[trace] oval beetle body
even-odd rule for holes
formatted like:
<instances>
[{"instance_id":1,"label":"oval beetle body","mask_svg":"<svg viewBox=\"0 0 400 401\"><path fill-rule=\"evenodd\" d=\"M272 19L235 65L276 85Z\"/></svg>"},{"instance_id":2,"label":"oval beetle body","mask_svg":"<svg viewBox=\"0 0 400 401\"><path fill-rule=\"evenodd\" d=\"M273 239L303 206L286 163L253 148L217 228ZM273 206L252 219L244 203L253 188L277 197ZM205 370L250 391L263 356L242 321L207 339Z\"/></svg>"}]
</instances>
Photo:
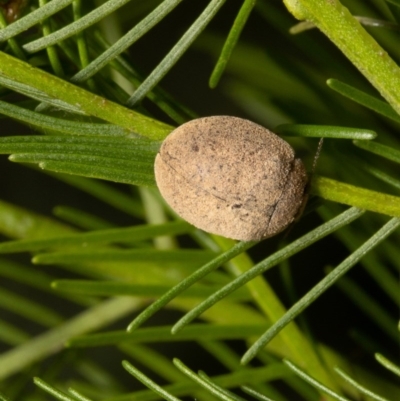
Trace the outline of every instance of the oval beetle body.
<instances>
[{"instance_id":1,"label":"oval beetle body","mask_svg":"<svg viewBox=\"0 0 400 401\"><path fill-rule=\"evenodd\" d=\"M295 158L294 150L288 143L267 129L248 120L229 116L215 116L196 119L188 122L175 129L164 141L155 159L155 176L158 187L163 197L176 213L193 225L205 231L234 239L245 241L259 240L270 237L282 231L296 218L306 199L305 190L308 178L302 160Z\"/></svg>"}]
</instances>

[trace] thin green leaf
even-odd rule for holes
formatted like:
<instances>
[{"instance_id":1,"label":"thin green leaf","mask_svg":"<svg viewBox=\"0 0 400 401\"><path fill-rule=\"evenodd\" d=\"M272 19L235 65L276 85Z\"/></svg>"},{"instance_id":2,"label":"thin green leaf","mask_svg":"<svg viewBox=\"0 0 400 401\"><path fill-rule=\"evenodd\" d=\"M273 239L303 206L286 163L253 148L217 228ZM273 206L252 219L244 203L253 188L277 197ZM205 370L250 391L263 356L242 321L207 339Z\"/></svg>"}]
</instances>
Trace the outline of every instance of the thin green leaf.
<instances>
[{"instance_id":1,"label":"thin green leaf","mask_svg":"<svg viewBox=\"0 0 400 401\"><path fill-rule=\"evenodd\" d=\"M363 266L367 272L371 277L381 288L386 294L394 303L400 307L400 296L398 284L396 281L396 275L392 272L385 259L380 256L386 254L389 260L390 251L388 250L389 242L385 242L380 250L379 254L370 254L369 258L366 259L361 262ZM398 260L398 256L397 258L394 260Z\"/></svg>"},{"instance_id":2,"label":"thin green leaf","mask_svg":"<svg viewBox=\"0 0 400 401\"><path fill-rule=\"evenodd\" d=\"M392 147L385 145L380 144L373 141L367 143L364 141L358 141L356 140L353 142L356 146L375 154L376 154L394 162L400 164L400 151Z\"/></svg>"},{"instance_id":3,"label":"thin green leaf","mask_svg":"<svg viewBox=\"0 0 400 401\"><path fill-rule=\"evenodd\" d=\"M99 151L95 154L104 155L106 150L112 155L121 155L121 159L129 159L129 156L138 155L138 161L153 161L160 144L156 142L134 138L121 137L89 136L17 136L15 137L4 137L0 138L1 150L5 153L23 153L36 152L42 150L48 150L64 152L87 154L88 148L92 148L94 152Z\"/></svg>"},{"instance_id":4,"label":"thin green leaf","mask_svg":"<svg viewBox=\"0 0 400 401\"><path fill-rule=\"evenodd\" d=\"M343 277L337 284L340 290L342 290L353 302L356 305L368 316L374 321L376 322L377 326L396 342L398 342L399 334L395 327L395 319L373 298L368 294L355 282L349 278ZM397 286L397 302L400 303L400 295Z\"/></svg>"},{"instance_id":5,"label":"thin green leaf","mask_svg":"<svg viewBox=\"0 0 400 401\"><path fill-rule=\"evenodd\" d=\"M0 276L8 278L13 280L17 282L25 284L43 291L52 291L50 285L54 278L45 273L32 269L31 266L28 267L18 263L4 259L0 259Z\"/></svg>"},{"instance_id":6,"label":"thin green leaf","mask_svg":"<svg viewBox=\"0 0 400 401\"><path fill-rule=\"evenodd\" d=\"M400 367L396 365L388 359L382 355L378 353L375 354L375 359L383 366L388 370L392 372L396 375L400 377Z\"/></svg>"},{"instance_id":7,"label":"thin green leaf","mask_svg":"<svg viewBox=\"0 0 400 401\"><path fill-rule=\"evenodd\" d=\"M8 43L10 46L11 50L17 58L24 60L26 60L26 57L24 52L18 43L14 38L10 38L8 39ZM2 31L1 30L7 27L7 22L4 14L0 8L0 32Z\"/></svg>"},{"instance_id":8,"label":"thin green leaf","mask_svg":"<svg viewBox=\"0 0 400 401\"><path fill-rule=\"evenodd\" d=\"M40 137L10 137L0 138L0 153L15 153L10 156L10 160L17 162L36 163L42 167L59 165L70 173L83 175L111 180L152 186L155 185L154 178L154 143L140 143L135 147L135 141L119 138L89 137L44 136Z\"/></svg>"},{"instance_id":9,"label":"thin green leaf","mask_svg":"<svg viewBox=\"0 0 400 401\"><path fill-rule=\"evenodd\" d=\"M225 69L231 55L242 31L249 17L252 10L256 3L256 0L245 0L242 5L226 40L218 60L211 75L209 82L209 86L212 88L216 87Z\"/></svg>"},{"instance_id":10,"label":"thin green leaf","mask_svg":"<svg viewBox=\"0 0 400 401\"><path fill-rule=\"evenodd\" d=\"M169 219L165 205L158 191L155 189L139 187L138 192L145 210L145 217L146 221L150 224L161 224L167 222ZM161 236L163 237L158 237L153 240L153 244L156 249L175 249L180 247L176 239L170 236Z\"/></svg>"},{"instance_id":11,"label":"thin green leaf","mask_svg":"<svg viewBox=\"0 0 400 401\"><path fill-rule=\"evenodd\" d=\"M87 123L80 121L72 121L42 114L2 101L0 101L0 113L27 124L32 125L40 129L47 131L47 130L61 134L76 135L91 135L96 136L100 135L111 136L124 136L133 135L133 132L124 128L111 124Z\"/></svg>"},{"instance_id":12,"label":"thin green leaf","mask_svg":"<svg viewBox=\"0 0 400 401\"><path fill-rule=\"evenodd\" d=\"M61 391L53 387L40 378L35 377L33 381L36 385L47 393L51 395L55 398L62 401L76 401L76 399Z\"/></svg>"},{"instance_id":13,"label":"thin green leaf","mask_svg":"<svg viewBox=\"0 0 400 401\"><path fill-rule=\"evenodd\" d=\"M399 24L389 21L372 18L361 16L354 16L355 19L365 26L378 27L398 31L400 30ZM311 29L316 28L315 24L309 21L303 21L290 28L290 34L297 34L305 31ZM392 0L386 0L390 2Z\"/></svg>"},{"instance_id":14,"label":"thin green leaf","mask_svg":"<svg viewBox=\"0 0 400 401\"><path fill-rule=\"evenodd\" d=\"M67 346L72 347L95 347L123 343L123 342L136 343L170 342L191 341L195 341L200 338L203 340L213 339L211 340L222 339L226 340L231 339L245 339L254 335L258 335L264 330L265 326L260 324L225 325L207 324L195 324L190 326L185 330L175 335L171 335L171 326L162 326L146 328L141 328L133 332L119 331L112 331L76 337L71 339L67 342Z\"/></svg>"},{"instance_id":15,"label":"thin green leaf","mask_svg":"<svg viewBox=\"0 0 400 401\"><path fill-rule=\"evenodd\" d=\"M96 361L91 358L78 358L73 360L73 364L72 368L84 379L84 383L82 380L70 380L64 386L70 385L75 387L68 387L68 394L79 394L77 388L88 396L92 396L96 400L108 398L108 396L120 391L122 387L120 377L119 375L115 375L116 371L109 369L109 363L104 364L100 361ZM80 400L83 396L81 395L77 398ZM65 354L70 354L70 351L66 351ZM87 401L85 396L82 401ZM72 354L76 354L73 350Z\"/></svg>"},{"instance_id":16,"label":"thin green leaf","mask_svg":"<svg viewBox=\"0 0 400 401\"><path fill-rule=\"evenodd\" d=\"M31 266L27 267L23 265L4 259L0 259L0 276L9 278L19 283L23 283L24 284L48 293L55 294L51 287L51 283L54 281L54 277L39 271L33 270ZM76 303L87 306L92 305L95 300L86 296L80 296L65 294L60 294L60 296L69 299Z\"/></svg>"},{"instance_id":17,"label":"thin green leaf","mask_svg":"<svg viewBox=\"0 0 400 401\"><path fill-rule=\"evenodd\" d=\"M0 253L8 253L34 251L48 248L73 247L73 246L84 247L95 244L123 243L143 240L153 238L162 235L176 235L186 233L193 229L191 225L183 221L174 222L157 225L139 225L131 227L100 230L85 233L71 234L73 235L61 234L50 238L19 240L0 243Z\"/></svg>"},{"instance_id":18,"label":"thin green leaf","mask_svg":"<svg viewBox=\"0 0 400 401\"><path fill-rule=\"evenodd\" d=\"M138 133L151 139L158 140L164 139L167 134L171 132L172 127L159 121L150 118L112 102L65 81L46 72L14 58L0 51L0 84L44 102L53 104L58 108L72 110L75 112L94 116L114 124L128 129ZM14 79L18 76L18 82Z\"/></svg>"},{"instance_id":19,"label":"thin green leaf","mask_svg":"<svg viewBox=\"0 0 400 401\"><path fill-rule=\"evenodd\" d=\"M184 377L171 363L168 357L157 351L153 347L140 344L133 345L128 343L120 344L119 348L131 358L133 358L140 363L140 365L152 370L152 372L160 376L165 380L172 382L181 382Z\"/></svg>"},{"instance_id":20,"label":"thin green leaf","mask_svg":"<svg viewBox=\"0 0 400 401\"><path fill-rule=\"evenodd\" d=\"M193 42L200 34L225 2L225 0L211 0L209 4L198 18L187 31L166 56L136 90L126 103L127 107L132 107L142 100L148 92L152 90L167 73L184 53Z\"/></svg>"},{"instance_id":21,"label":"thin green leaf","mask_svg":"<svg viewBox=\"0 0 400 401\"><path fill-rule=\"evenodd\" d=\"M53 0L44 6L39 8L23 17L11 24L6 28L0 31L0 42L8 39L22 32L26 31L33 26L45 20L45 19L71 4L73 0Z\"/></svg>"},{"instance_id":22,"label":"thin green leaf","mask_svg":"<svg viewBox=\"0 0 400 401\"><path fill-rule=\"evenodd\" d=\"M226 401L233 401L233 399L224 392L220 391L220 388L212 383L212 384L208 381L198 375L190 369L178 359L174 358L173 362L176 367L183 373L193 381L213 395L219 399Z\"/></svg>"},{"instance_id":23,"label":"thin green leaf","mask_svg":"<svg viewBox=\"0 0 400 401\"><path fill-rule=\"evenodd\" d=\"M46 92L39 89L36 89L33 85L22 83L12 79L10 79L0 74L0 85L27 96L31 98L48 104L58 109L64 110L68 112L73 113L84 115L85 113L82 109L64 101L56 97L50 97Z\"/></svg>"},{"instance_id":24,"label":"thin green leaf","mask_svg":"<svg viewBox=\"0 0 400 401\"><path fill-rule=\"evenodd\" d=\"M17 327L2 320L0 320L0 341L9 345L16 346L20 344L29 340L29 335L24 331Z\"/></svg>"},{"instance_id":25,"label":"thin green leaf","mask_svg":"<svg viewBox=\"0 0 400 401\"><path fill-rule=\"evenodd\" d=\"M64 78L65 74L59 57L57 52L54 46L49 46L46 50L49 61L55 75L61 78ZM44 20L41 25L42 32L44 37L50 35L52 31L50 21L48 20ZM44 7L48 0L39 0L39 6Z\"/></svg>"},{"instance_id":26,"label":"thin green leaf","mask_svg":"<svg viewBox=\"0 0 400 401\"><path fill-rule=\"evenodd\" d=\"M210 386L206 381L201 379L197 374L190 369L182 362L179 359L175 358L173 360L174 365L183 373L195 383L206 390L210 393L217 397L217 398L222 399L225 401L231 401L231 399L230 398L225 396L218 391L214 386Z\"/></svg>"},{"instance_id":27,"label":"thin green leaf","mask_svg":"<svg viewBox=\"0 0 400 401\"><path fill-rule=\"evenodd\" d=\"M277 342L273 343L269 348L275 348L275 352L281 355L294 357L296 361L300 361L312 371L316 372L319 379L325 383L332 383L332 387L336 387L325 368L322 364L312 347L296 324L292 324L286 331L281 334L276 340L282 344L277 347ZM257 306L260 313L267 317L267 326L284 314L285 308L269 283L261 275L249 281L247 287ZM245 252L232 260L229 264L236 277L244 273L254 267L254 263ZM214 239L223 250L229 249L232 245L233 241L219 236L214 236ZM224 306L218 304L207 311L204 317L208 319L210 315L214 315Z\"/></svg>"},{"instance_id":28,"label":"thin green leaf","mask_svg":"<svg viewBox=\"0 0 400 401\"><path fill-rule=\"evenodd\" d=\"M56 206L52 211L54 216L76 226L85 230L96 230L107 229L115 226L102 218L72 207L64 206Z\"/></svg>"},{"instance_id":29,"label":"thin green leaf","mask_svg":"<svg viewBox=\"0 0 400 401\"><path fill-rule=\"evenodd\" d=\"M98 329L111 323L141 307L142 303L136 299L129 297L123 297L105 301L79 314L67 321L15 348L0 355L0 379L3 379L48 356L53 354L56 350L60 350L68 340L72 337Z\"/></svg>"},{"instance_id":30,"label":"thin green leaf","mask_svg":"<svg viewBox=\"0 0 400 401\"><path fill-rule=\"evenodd\" d=\"M240 397L232 392L224 389L213 382L209 376L204 373L206 372L200 371L198 373L198 377L202 379L202 381L212 388L218 393L217 397L223 400L242 401L246 401L244 398Z\"/></svg>"},{"instance_id":31,"label":"thin green leaf","mask_svg":"<svg viewBox=\"0 0 400 401\"><path fill-rule=\"evenodd\" d=\"M86 67L89 63L89 52L88 45L83 32L75 34L76 39L79 56L79 59L81 63L81 68ZM82 0L75 0L72 4L73 14L73 18L74 22L79 21L83 17L82 12ZM91 89L94 90L94 85L91 85Z\"/></svg>"},{"instance_id":32,"label":"thin green leaf","mask_svg":"<svg viewBox=\"0 0 400 401\"><path fill-rule=\"evenodd\" d=\"M137 328L173 299L209 273L239 254L245 251L256 244L256 242L240 242L227 251L217 257L202 267L198 269L190 276L183 280L164 294L164 295L150 305L131 322L127 329L128 331L132 331Z\"/></svg>"},{"instance_id":33,"label":"thin green leaf","mask_svg":"<svg viewBox=\"0 0 400 401\"><path fill-rule=\"evenodd\" d=\"M203 349L204 349L223 365L225 367L231 371L235 371L242 368L240 361L237 354L227 343L220 341L213 341L207 340L209 341L200 341L199 343Z\"/></svg>"},{"instance_id":34,"label":"thin green leaf","mask_svg":"<svg viewBox=\"0 0 400 401\"><path fill-rule=\"evenodd\" d=\"M196 115L184 105L179 103L166 92L159 87L155 87L152 91L147 94L148 98L152 101L163 111L177 124L182 124L188 120L196 117ZM122 74L127 79L131 82L134 87L138 87L143 80L143 77L134 70L130 62L129 64L121 55L118 56L109 63L111 67ZM95 31L95 37L101 47L98 52L105 52L111 45L105 41L98 31Z\"/></svg>"},{"instance_id":35,"label":"thin green leaf","mask_svg":"<svg viewBox=\"0 0 400 401\"><path fill-rule=\"evenodd\" d=\"M369 165L363 165L364 169L382 181L387 183L395 188L400 189L400 180L397 178L373 166Z\"/></svg>"},{"instance_id":36,"label":"thin green leaf","mask_svg":"<svg viewBox=\"0 0 400 401\"><path fill-rule=\"evenodd\" d=\"M59 162L87 165L91 164L93 169L93 174L96 174L96 165L105 167L107 169L123 170L134 169L139 174L151 176L153 162L151 159L147 162L145 158L138 160L129 160L129 153L121 152L123 157L119 158L115 157L116 151L110 151L110 157L106 156L107 152L106 148L93 146L93 155L89 155L90 146L80 146L72 148L68 145L64 147L65 151L62 149L56 149L51 145L49 146L43 146L41 150L44 153L35 150L32 152L26 153L23 151L11 155L9 159L14 162L35 163L44 163L47 161ZM50 152L53 148L53 153Z\"/></svg>"},{"instance_id":37,"label":"thin green leaf","mask_svg":"<svg viewBox=\"0 0 400 401\"><path fill-rule=\"evenodd\" d=\"M382 260L384 264L386 259L392 263L392 267L397 271L400 271L400 265L397 263L400 259L400 250L397 246L397 243L394 241L390 242L386 242L383 245L384 249L384 251L379 253L386 255L385 256Z\"/></svg>"},{"instance_id":38,"label":"thin green leaf","mask_svg":"<svg viewBox=\"0 0 400 401\"><path fill-rule=\"evenodd\" d=\"M256 368L243 368L227 374L213 377L212 379L215 384L224 388L238 387L244 384L257 384L271 381L279 379L286 378L290 375L290 371L281 363L273 363L266 367ZM178 359L173 359L174 365L178 367L182 372L197 382L197 375L186 366ZM191 375L195 375L196 377L192 378Z\"/></svg>"},{"instance_id":39,"label":"thin green leaf","mask_svg":"<svg viewBox=\"0 0 400 401\"><path fill-rule=\"evenodd\" d=\"M242 363L247 363L276 335L288 324L293 320L306 308L320 296L352 267L369 251L376 246L400 226L400 219L394 217L379 230L367 241L340 264L328 275L323 279L295 304L276 322L249 348L242 358Z\"/></svg>"},{"instance_id":40,"label":"thin green leaf","mask_svg":"<svg viewBox=\"0 0 400 401\"><path fill-rule=\"evenodd\" d=\"M331 126L313 125L291 124L283 124L278 126L273 131L279 135L294 136L326 138L355 139L364 140L372 140L378 135L373 131L365 129Z\"/></svg>"},{"instance_id":41,"label":"thin green leaf","mask_svg":"<svg viewBox=\"0 0 400 401\"><path fill-rule=\"evenodd\" d=\"M289 10L299 19L312 21L345 55L371 83L377 90L398 113L400 113L400 94L397 90L400 85L400 68L396 63L380 45L361 25L353 16L347 8L340 3L335 3L335 7L327 6L327 4L316 0L310 0L299 2L291 0L285 3ZM340 21L339 25L336 23Z\"/></svg>"},{"instance_id":42,"label":"thin green leaf","mask_svg":"<svg viewBox=\"0 0 400 401\"><path fill-rule=\"evenodd\" d=\"M336 367L337 368L334 368L335 372L339 375L348 383L352 386L356 388L360 393L365 395L368 397L378 401L389 401L388 399L380 396L369 390L365 387L363 386L353 379L347 374L342 370L340 368Z\"/></svg>"},{"instance_id":43,"label":"thin green leaf","mask_svg":"<svg viewBox=\"0 0 400 401\"><path fill-rule=\"evenodd\" d=\"M138 218L143 218L144 213L142 204L135 198L117 189L106 183L96 180L77 176L51 173L49 172L48 174L82 191L87 193L100 200L123 212Z\"/></svg>"},{"instance_id":44,"label":"thin green leaf","mask_svg":"<svg viewBox=\"0 0 400 401\"><path fill-rule=\"evenodd\" d=\"M298 367L291 362L287 360L283 360L284 364L296 374L312 386L314 387L321 392L326 394L336 400L341 401L350 401L350 400L336 393L330 389L325 386L320 382L310 376Z\"/></svg>"},{"instance_id":45,"label":"thin green leaf","mask_svg":"<svg viewBox=\"0 0 400 401\"><path fill-rule=\"evenodd\" d=\"M36 264L59 264L64 265L89 262L113 263L118 262L141 263L142 267L148 264L158 264L162 263L165 268L168 266L185 266L189 265L194 268L204 263L212 258L216 253L203 250L188 250L184 249L174 250L154 250L144 249L122 250L93 250L87 251L71 251L40 254L33 258L32 262Z\"/></svg>"},{"instance_id":46,"label":"thin green leaf","mask_svg":"<svg viewBox=\"0 0 400 401\"><path fill-rule=\"evenodd\" d=\"M58 280L51 283L52 288L58 291L88 295L109 296L118 296L123 295L140 296L153 297L161 295L171 287L166 285L154 285L150 284L142 285L110 281L71 280ZM190 288L184 296L187 297L202 298L211 294L215 288L208 286ZM231 299L240 300L249 300L249 295L244 292L245 291L239 292Z\"/></svg>"},{"instance_id":47,"label":"thin green leaf","mask_svg":"<svg viewBox=\"0 0 400 401\"><path fill-rule=\"evenodd\" d=\"M254 384L254 385L284 378L287 378L289 371L283 364L279 363L280 364L272 364L267 367L247 369L243 369L227 374L213 377L214 382L219 385L225 387L236 387L246 383ZM193 393L198 392L200 386L192 381L183 380L178 383L164 386L163 388L170 393L181 396L189 395L193 396ZM118 401L130 401L134 399L138 401L145 401L158 400L157 396L150 390L145 390L118 396Z\"/></svg>"},{"instance_id":48,"label":"thin green leaf","mask_svg":"<svg viewBox=\"0 0 400 401\"><path fill-rule=\"evenodd\" d=\"M355 16L355 17L361 24L365 26L376 27L387 29L389 30L400 31L400 26L398 23L386 20L384 20L373 18L362 16Z\"/></svg>"},{"instance_id":49,"label":"thin green leaf","mask_svg":"<svg viewBox=\"0 0 400 401\"><path fill-rule=\"evenodd\" d=\"M260 401L275 401L270 398L264 395L255 390L250 387L246 386L241 386L241 390L247 394Z\"/></svg>"},{"instance_id":50,"label":"thin green leaf","mask_svg":"<svg viewBox=\"0 0 400 401\"><path fill-rule=\"evenodd\" d=\"M301 379L296 376L292 375L291 371L285 381L290 388L304 398L304 400L311 401L320 401L321 396L315 389L311 387L305 382ZM268 365L272 363L281 362L281 358L274 357L269 353L263 351L258 355L258 359L265 365ZM275 392L274 388L268 393L269 397L278 401L286 401L286 397L284 397L279 393ZM325 359L325 353L323 357Z\"/></svg>"},{"instance_id":51,"label":"thin green leaf","mask_svg":"<svg viewBox=\"0 0 400 401\"><path fill-rule=\"evenodd\" d=\"M310 192L323 198L332 201L357 207L386 215L400 217L400 198L395 196L355 186L330 179L325 177L314 175L311 185ZM362 142L367 143L368 141Z\"/></svg>"},{"instance_id":52,"label":"thin green leaf","mask_svg":"<svg viewBox=\"0 0 400 401\"><path fill-rule=\"evenodd\" d=\"M77 391L71 388L68 388L68 393L69 393L74 397L74 401L90 401L92 400L85 396L84 396Z\"/></svg>"},{"instance_id":53,"label":"thin green leaf","mask_svg":"<svg viewBox=\"0 0 400 401\"><path fill-rule=\"evenodd\" d=\"M172 332L176 334L185 326L206 310L223 298L229 294L272 267L312 244L359 217L365 212L356 208L352 208L310 232L264 260L237 278L210 297L198 305L185 315L173 326Z\"/></svg>"},{"instance_id":54,"label":"thin green leaf","mask_svg":"<svg viewBox=\"0 0 400 401\"><path fill-rule=\"evenodd\" d=\"M386 294L395 304L400 306L399 288L394 275L387 264L385 259L392 260L395 267L400 257L400 256L389 249L391 242L389 241L385 241L378 250L378 252L370 252L368 258L361 259L360 263L373 280L379 285ZM335 234L346 247L347 247L350 252L354 252L362 243L364 237L356 227L347 226ZM330 210L319 208L319 213L324 220L331 218L334 212ZM376 228L371 228L370 232L374 232ZM385 254L384 258L380 257Z\"/></svg>"},{"instance_id":55,"label":"thin green leaf","mask_svg":"<svg viewBox=\"0 0 400 401\"><path fill-rule=\"evenodd\" d=\"M142 373L136 368L127 361L123 361L122 364L125 369L133 376L160 397L168 401L180 401L180 399L174 396L166 391L160 386L146 376Z\"/></svg>"},{"instance_id":56,"label":"thin green leaf","mask_svg":"<svg viewBox=\"0 0 400 401\"><path fill-rule=\"evenodd\" d=\"M98 164L94 170L92 164L81 164L68 162L48 161L39 163L39 167L45 170L51 171L59 173L70 174L93 178L102 179L114 182L150 187L155 186L155 181L153 176L149 174L142 174L126 170L127 169L105 168Z\"/></svg>"},{"instance_id":57,"label":"thin green leaf","mask_svg":"<svg viewBox=\"0 0 400 401\"><path fill-rule=\"evenodd\" d=\"M92 76L106 65L112 60L123 52L137 40L157 24L177 6L182 0L165 0L157 8L141 21L133 28L86 67L80 71L71 78L71 81L76 83L83 82ZM59 37L54 39L59 40ZM68 26L71 27L72 24Z\"/></svg>"},{"instance_id":58,"label":"thin green leaf","mask_svg":"<svg viewBox=\"0 0 400 401\"><path fill-rule=\"evenodd\" d=\"M316 28L315 24L313 22L309 21L302 21L298 23L297 23L290 28L289 31L292 35L294 35L302 33L308 30Z\"/></svg>"},{"instance_id":59,"label":"thin green leaf","mask_svg":"<svg viewBox=\"0 0 400 401\"><path fill-rule=\"evenodd\" d=\"M25 318L43 325L47 327L51 327L57 325L63 321L63 317L49 307L40 304L34 301L30 298L28 299L18 295L15 293L0 287L0 304L1 308L12 312Z\"/></svg>"},{"instance_id":60,"label":"thin green leaf","mask_svg":"<svg viewBox=\"0 0 400 401\"><path fill-rule=\"evenodd\" d=\"M120 159L116 158L111 150L110 157L101 155L106 153L106 149L102 148L93 147L93 155L88 154L79 154L82 152L89 152L90 147L79 147L79 149L72 149L66 145L66 151L61 153L51 153L51 147L44 147L43 151L48 153L41 153L37 152L12 154L9 158L10 161L24 163L38 163L43 169L47 162L54 163L60 162L67 166L71 163L71 166L78 165L92 167L86 175L96 176L100 176L109 170L110 174L110 181L114 174L120 174L122 179L128 179L132 182L140 182L142 181L155 183L152 178L153 162L148 163L140 161L133 161L124 158ZM126 173L129 169L134 170L134 173Z\"/></svg>"},{"instance_id":61,"label":"thin green leaf","mask_svg":"<svg viewBox=\"0 0 400 401\"><path fill-rule=\"evenodd\" d=\"M60 235L70 234L74 232L75 230L64 224L21 208L0 200L0 232L4 235L13 238L41 238Z\"/></svg>"},{"instance_id":62,"label":"thin green leaf","mask_svg":"<svg viewBox=\"0 0 400 401\"><path fill-rule=\"evenodd\" d=\"M3 401L11 401L11 399L7 397L6 397L2 394L0 392L0 400Z\"/></svg>"},{"instance_id":63,"label":"thin green leaf","mask_svg":"<svg viewBox=\"0 0 400 401\"><path fill-rule=\"evenodd\" d=\"M397 122L400 122L400 116L389 104L366 93L349 85L335 79L329 79L326 84L332 89L346 97L380 114Z\"/></svg>"},{"instance_id":64,"label":"thin green leaf","mask_svg":"<svg viewBox=\"0 0 400 401\"><path fill-rule=\"evenodd\" d=\"M109 0L97 7L92 11L77 21L69 24L63 28L46 37L44 37L24 45L24 49L30 53L36 52L76 34L89 27L94 25L94 24L130 1L131 0Z\"/></svg>"},{"instance_id":65,"label":"thin green leaf","mask_svg":"<svg viewBox=\"0 0 400 401\"><path fill-rule=\"evenodd\" d=\"M387 2L397 6L400 7L400 0L386 0Z\"/></svg>"}]
</instances>

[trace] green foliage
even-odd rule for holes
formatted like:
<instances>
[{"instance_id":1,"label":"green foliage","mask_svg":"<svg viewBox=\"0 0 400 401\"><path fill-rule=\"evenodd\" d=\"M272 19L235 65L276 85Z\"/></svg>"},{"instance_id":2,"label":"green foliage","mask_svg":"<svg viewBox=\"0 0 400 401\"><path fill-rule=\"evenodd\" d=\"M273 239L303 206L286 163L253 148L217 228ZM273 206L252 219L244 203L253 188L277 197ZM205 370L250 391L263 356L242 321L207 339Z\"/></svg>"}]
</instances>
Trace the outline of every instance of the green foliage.
<instances>
[{"instance_id":1,"label":"green foliage","mask_svg":"<svg viewBox=\"0 0 400 401\"><path fill-rule=\"evenodd\" d=\"M395 400L400 390L394 376L400 371L395 349L400 329L394 312L400 305L397 277L400 267L399 235L400 213L399 176L400 70L395 61L400 59L398 40L400 5L399 0L348 1L293 0L280 1L230 0L188 1L177 0L29 1L0 1L0 150L36 179L21 178L9 194L6 184L0 202L0 254L0 345L0 400L56 399L68 401L180 399L186 397L243 401L243 393L258 400ZM161 141L175 126L201 114L242 114L286 137L313 171L316 137L326 139L309 184L310 203L292 232L261 242L236 242L199 231L176 217L155 189L153 165ZM53 215L37 207L46 197L43 184L56 179L66 205L54 205ZM72 201L76 192L101 205L101 211ZM205 92L204 59L215 65L208 82L215 92ZM4 159L3 175L11 180L20 170ZM373 365L353 356L359 352L377 358ZM320 332L325 323L333 333L328 339ZM17 122L18 135L11 133L10 118ZM136 388L129 374L149 389ZM207 354L213 360L209 366L199 357ZM325 276L317 269L311 273L307 265L320 266ZM163 51L163 39L170 41L170 50ZM339 315L338 327L328 326ZM366 316L367 324L360 323L358 315ZM302 313L316 307L317 313Z\"/></svg>"}]
</instances>

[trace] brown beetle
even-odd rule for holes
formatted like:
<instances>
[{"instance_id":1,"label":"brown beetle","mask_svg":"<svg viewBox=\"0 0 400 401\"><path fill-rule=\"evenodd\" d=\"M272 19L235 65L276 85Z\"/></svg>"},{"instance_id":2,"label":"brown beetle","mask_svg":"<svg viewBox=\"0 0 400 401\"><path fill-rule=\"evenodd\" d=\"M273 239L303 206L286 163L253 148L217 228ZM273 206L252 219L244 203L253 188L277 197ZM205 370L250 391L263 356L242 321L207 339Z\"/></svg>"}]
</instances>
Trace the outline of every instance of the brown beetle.
<instances>
[{"instance_id":1,"label":"brown beetle","mask_svg":"<svg viewBox=\"0 0 400 401\"><path fill-rule=\"evenodd\" d=\"M196 119L182 125L176 129L165 139L155 160L155 174L158 188L169 205L183 218L195 226L208 232L239 240L248 241L264 239L279 233L294 221L306 199L305 189L308 179L302 160L296 158L292 147L285 141L264 127L244 119L228 116L215 116Z\"/></svg>"}]
</instances>

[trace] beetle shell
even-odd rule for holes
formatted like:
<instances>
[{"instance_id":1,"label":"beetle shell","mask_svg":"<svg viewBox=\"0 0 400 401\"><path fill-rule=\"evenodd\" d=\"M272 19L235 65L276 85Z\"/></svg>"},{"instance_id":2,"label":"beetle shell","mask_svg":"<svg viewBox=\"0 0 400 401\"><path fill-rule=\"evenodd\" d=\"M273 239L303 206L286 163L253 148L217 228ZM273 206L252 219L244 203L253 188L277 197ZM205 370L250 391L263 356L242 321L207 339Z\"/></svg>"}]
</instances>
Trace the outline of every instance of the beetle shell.
<instances>
[{"instance_id":1,"label":"beetle shell","mask_svg":"<svg viewBox=\"0 0 400 401\"><path fill-rule=\"evenodd\" d=\"M306 199L305 192L307 176L302 160L296 159L293 149L289 144L267 129L248 120L229 116L215 116L196 119L179 126L165 139L155 160L155 176L158 187L163 197L176 213L193 225L205 231L234 239L246 241L258 240L270 237L284 230L296 217Z\"/></svg>"}]
</instances>

